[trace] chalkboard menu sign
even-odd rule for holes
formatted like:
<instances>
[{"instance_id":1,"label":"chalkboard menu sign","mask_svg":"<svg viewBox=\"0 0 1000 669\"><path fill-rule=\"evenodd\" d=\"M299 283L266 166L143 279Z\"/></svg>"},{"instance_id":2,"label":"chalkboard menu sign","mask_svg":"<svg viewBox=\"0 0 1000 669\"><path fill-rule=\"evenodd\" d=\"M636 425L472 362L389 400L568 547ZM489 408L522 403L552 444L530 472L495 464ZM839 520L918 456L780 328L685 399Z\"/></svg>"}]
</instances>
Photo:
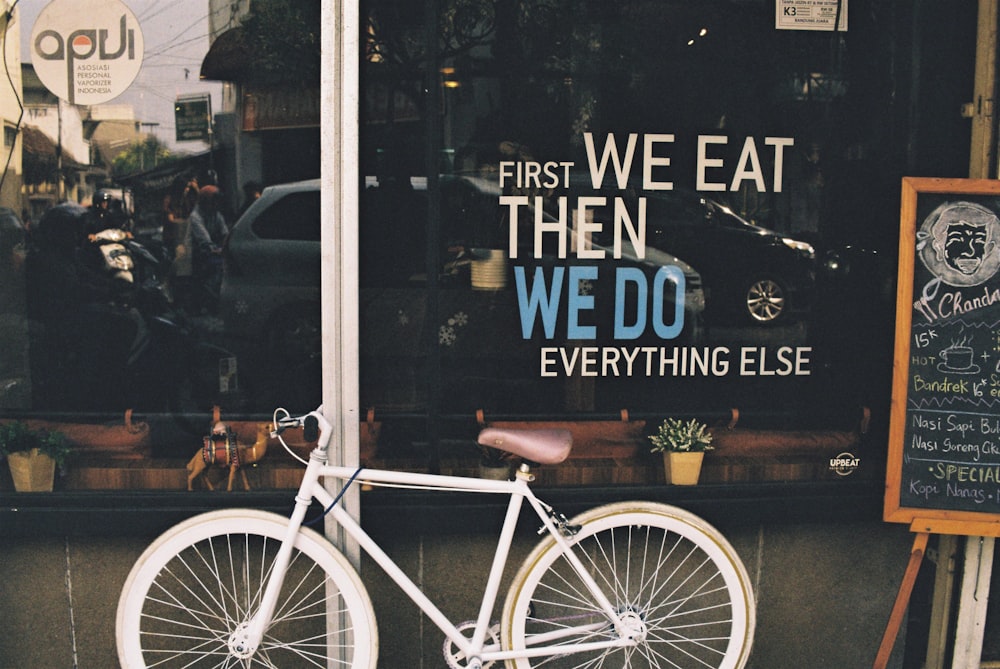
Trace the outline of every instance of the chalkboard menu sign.
<instances>
[{"instance_id":1,"label":"chalkboard menu sign","mask_svg":"<svg viewBox=\"0 0 1000 669\"><path fill-rule=\"evenodd\" d=\"M905 178L902 187L901 224L892 407L884 518L894 522L941 521L952 523L950 533L980 534L982 523L1000 523L1000 180ZM978 525L973 532L961 532L961 523Z\"/></svg>"}]
</instances>

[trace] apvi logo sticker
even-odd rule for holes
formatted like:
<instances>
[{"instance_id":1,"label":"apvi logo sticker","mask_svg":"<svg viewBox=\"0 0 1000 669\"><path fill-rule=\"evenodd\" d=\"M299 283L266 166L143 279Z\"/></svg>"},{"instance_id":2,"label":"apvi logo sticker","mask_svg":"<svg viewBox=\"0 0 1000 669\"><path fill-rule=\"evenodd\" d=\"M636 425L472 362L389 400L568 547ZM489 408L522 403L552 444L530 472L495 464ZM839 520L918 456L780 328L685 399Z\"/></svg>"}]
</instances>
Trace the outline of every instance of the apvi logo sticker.
<instances>
[{"instance_id":1,"label":"apvi logo sticker","mask_svg":"<svg viewBox=\"0 0 1000 669\"><path fill-rule=\"evenodd\" d=\"M31 38L32 63L41 82L54 94L72 104L88 105L99 104L114 99L129 87L137 75L142 64L143 40L137 19L128 7L118 0L54 0L41 11L33 27Z\"/></svg>"}]
</instances>

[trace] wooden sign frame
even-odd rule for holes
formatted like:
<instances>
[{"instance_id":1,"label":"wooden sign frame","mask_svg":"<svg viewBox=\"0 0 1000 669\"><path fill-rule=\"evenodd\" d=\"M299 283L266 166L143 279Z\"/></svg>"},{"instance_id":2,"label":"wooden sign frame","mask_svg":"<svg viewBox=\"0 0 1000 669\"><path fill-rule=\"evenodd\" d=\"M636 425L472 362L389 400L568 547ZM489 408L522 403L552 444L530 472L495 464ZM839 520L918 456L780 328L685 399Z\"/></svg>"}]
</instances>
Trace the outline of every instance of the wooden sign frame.
<instances>
[{"instance_id":1,"label":"wooden sign frame","mask_svg":"<svg viewBox=\"0 0 1000 669\"><path fill-rule=\"evenodd\" d=\"M925 312L918 312L918 301L928 304L926 293L915 302L914 294L919 222L916 218L928 207L922 198L935 202L954 196L959 200L990 201L989 209L1000 216L1000 180L919 178L907 177L902 180L900 234L897 292L896 327L886 486L883 517L886 522L910 523L913 532L975 536L1000 536L1000 499L992 499L992 504L983 504L984 508L996 509L996 513L950 508L940 508L930 503L926 508L902 497L902 486L912 486L913 480L905 481L903 476L904 458L908 464L912 455L905 450L913 444L904 443L911 404L909 397L914 336L913 323L915 311L923 319L926 312L939 317L933 305ZM1000 342L987 362L1000 372ZM1000 238L990 252L1000 260ZM930 244L925 231L921 235L920 244ZM995 404L996 417L1000 420L1000 398ZM1000 482L996 483L996 495L1000 497ZM992 458L1000 468L1000 455ZM943 286L948 279L937 275ZM948 288L957 294L960 289Z\"/></svg>"}]
</instances>

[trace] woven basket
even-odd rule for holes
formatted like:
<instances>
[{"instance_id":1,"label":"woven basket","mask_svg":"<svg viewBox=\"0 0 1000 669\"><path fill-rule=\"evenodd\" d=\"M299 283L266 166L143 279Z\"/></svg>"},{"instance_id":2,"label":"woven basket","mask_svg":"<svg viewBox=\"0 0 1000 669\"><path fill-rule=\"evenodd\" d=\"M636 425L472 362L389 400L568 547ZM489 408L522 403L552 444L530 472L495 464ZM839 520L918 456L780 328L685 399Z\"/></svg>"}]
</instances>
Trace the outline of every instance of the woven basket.
<instances>
[{"instance_id":1,"label":"woven basket","mask_svg":"<svg viewBox=\"0 0 1000 669\"><path fill-rule=\"evenodd\" d=\"M53 490L55 462L52 458L39 452L37 448L30 451L9 453L7 457L15 488L19 492L49 492Z\"/></svg>"}]
</instances>

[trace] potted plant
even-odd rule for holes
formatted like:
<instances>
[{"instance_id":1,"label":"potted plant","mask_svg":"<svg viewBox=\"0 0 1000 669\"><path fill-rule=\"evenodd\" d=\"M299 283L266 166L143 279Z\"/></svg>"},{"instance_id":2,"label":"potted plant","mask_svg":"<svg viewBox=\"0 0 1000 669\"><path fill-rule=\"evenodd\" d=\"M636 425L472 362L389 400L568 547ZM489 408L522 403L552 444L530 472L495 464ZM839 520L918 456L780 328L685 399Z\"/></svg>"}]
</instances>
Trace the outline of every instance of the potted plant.
<instances>
[{"instance_id":1,"label":"potted plant","mask_svg":"<svg viewBox=\"0 0 1000 669\"><path fill-rule=\"evenodd\" d=\"M7 457L15 488L19 492L52 491L56 466L62 469L70 456L71 448L67 439L61 432L42 429L33 429L21 421L15 421L0 425L0 455Z\"/></svg>"},{"instance_id":2,"label":"potted plant","mask_svg":"<svg viewBox=\"0 0 1000 669\"><path fill-rule=\"evenodd\" d=\"M705 450L711 450L712 435L706 425L693 419L686 422L677 418L667 418L660 425L656 433L648 437L652 444L651 452L663 454L664 468L667 483L679 485L692 485L697 484Z\"/></svg>"}]
</instances>

